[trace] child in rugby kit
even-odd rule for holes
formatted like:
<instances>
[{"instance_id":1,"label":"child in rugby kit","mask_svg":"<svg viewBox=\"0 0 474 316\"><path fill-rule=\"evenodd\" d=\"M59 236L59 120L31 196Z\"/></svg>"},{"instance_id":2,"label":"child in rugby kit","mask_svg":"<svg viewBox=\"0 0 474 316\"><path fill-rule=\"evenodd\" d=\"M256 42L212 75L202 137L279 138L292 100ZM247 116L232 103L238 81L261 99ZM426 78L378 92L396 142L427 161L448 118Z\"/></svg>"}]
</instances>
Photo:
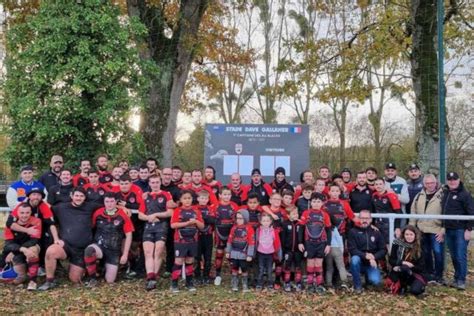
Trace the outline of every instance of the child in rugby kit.
<instances>
[{"instance_id":1,"label":"child in rugby kit","mask_svg":"<svg viewBox=\"0 0 474 316\"><path fill-rule=\"evenodd\" d=\"M231 283L232 291L236 292L239 288L238 287L239 282L238 275L240 269L242 273L241 277L242 283L242 288L243 292L249 292L248 283L248 272L249 264L253 259L255 251L255 243L254 230L248 222L249 220L249 212L244 209L240 209L235 215L235 223L231 230L227 241L226 254L226 258L230 259L232 275Z\"/></svg>"},{"instance_id":2,"label":"child in rugby kit","mask_svg":"<svg viewBox=\"0 0 474 316\"><path fill-rule=\"evenodd\" d=\"M228 237L231 229L234 224L234 217L236 210L237 212L238 207L235 203L231 202L231 190L227 187L222 187L219 194L220 200L219 204L216 205L215 210L215 227L216 249L215 266L216 272L216 276L214 282L215 286L219 286L222 282L221 273L224 255Z\"/></svg>"},{"instance_id":3,"label":"child in rugby kit","mask_svg":"<svg viewBox=\"0 0 474 316\"><path fill-rule=\"evenodd\" d=\"M213 236L215 220L215 213L214 206L209 205L209 192L204 190L197 193L197 197L198 203L197 207L201 212L205 224L204 228L199 230L198 243L198 253L196 259L195 272L196 282L203 284L210 284L210 274L212 261L213 243ZM203 271L202 271L201 265L203 265Z\"/></svg>"},{"instance_id":4,"label":"child in rugby kit","mask_svg":"<svg viewBox=\"0 0 474 316\"><path fill-rule=\"evenodd\" d=\"M330 217L324 209L325 196L320 193L313 193L311 200L311 209L305 211L300 220L300 224L305 228L300 231L299 238L299 250L304 253L307 260L307 284L309 292L321 294L326 291L323 285L323 258L330 252L331 236L331 224Z\"/></svg>"},{"instance_id":5,"label":"child in rugby kit","mask_svg":"<svg viewBox=\"0 0 474 316\"><path fill-rule=\"evenodd\" d=\"M314 188L313 185L307 184L303 184L302 189L302 195L295 201L295 205L298 209L299 217L301 217L301 216L305 210L307 210L311 208L311 197Z\"/></svg>"},{"instance_id":6,"label":"child in rugby kit","mask_svg":"<svg viewBox=\"0 0 474 316\"><path fill-rule=\"evenodd\" d=\"M299 225L298 210L295 206L289 213L289 218L283 222L281 236L281 240L283 252L283 258L284 288L285 292L291 292L291 271L294 270L294 280L297 292L302 291L302 269L303 253L298 248L298 237L303 227Z\"/></svg>"},{"instance_id":7,"label":"child in rugby kit","mask_svg":"<svg viewBox=\"0 0 474 316\"><path fill-rule=\"evenodd\" d=\"M175 293L179 292L178 284L178 280L181 274L183 264L185 264L186 286L189 291L196 291L192 280L194 259L197 255L198 245L198 237L199 229L203 229L205 225L200 210L197 208L192 206L193 200L193 192L189 190L183 190L180 199L181 206L175 209L171 221L171 228L175 230L174 238L175 262L172 271L172 276L171 291Z\"/></svg>"}]
</instances>

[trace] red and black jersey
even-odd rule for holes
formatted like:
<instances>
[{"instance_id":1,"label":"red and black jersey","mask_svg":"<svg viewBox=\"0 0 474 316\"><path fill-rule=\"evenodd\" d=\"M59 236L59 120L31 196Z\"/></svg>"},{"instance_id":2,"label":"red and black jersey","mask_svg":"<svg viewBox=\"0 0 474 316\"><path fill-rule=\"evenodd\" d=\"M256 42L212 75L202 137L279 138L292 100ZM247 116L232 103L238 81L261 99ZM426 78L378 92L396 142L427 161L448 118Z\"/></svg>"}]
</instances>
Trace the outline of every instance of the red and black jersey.
<instances>
[{"instance_id":1,"label":"red and black jersey","mask_svg":"<svg viewBox=\"0 0 474 316\"><path fill-rule=\"evenodd\" d=\"M244 195L247 195L248 187L245 185L241 184L237 189L235 188L230 184L227 185L227 186L231 191L232 196L231 197L231 201L240 206L243 205L244 199L243 200Z\"/></svg>"},{"instance_id":2,"label":"red and black jersey","mask_svg":"<svg viewBox=\"0 0 474 316\"><path fill-rule=\"evenodd\" d=\"M199 186L194 186L193 184L189 184L191 185L182 188L182 190L191 190L193 193L193 205L197 205L198 203L197 199L197 195L200 191L204 190L208 192L209 194L209 203L210 205L214 205L218 203L218 200L212 189L209 186L202 184Z\"/></svg>"},{"instance_id":3,"label":"red and black jersey","mask_svg":"<svg viewBox=\"0 0 474 316\"><path fill-rule=\"evenodd\" d=\"M120 191L120 184L118 183L116 184L115 185L113 181L112 182L104 183L103 186L106 187L109 192L113 192L116 193ZM134 185L133 183L132 186Z\"/></svg>"},{"instance_id":4,"label":"red and black jersey","mask_svg":"<svg viewBox=\"0 0 474 316\"><path fill-rule=\"evenodd\" d=\"M309 209L304 212L300 220L300 224L304 226L304 230L301 231L299 238L299 242L303 244L303 241L318 242L325 242L330 243L331 221L329 216L326 211L322 210Z\"/></svg>"},{"instance_id":5,"label":"red and black jersey","mask_svg":"<svg viewBox=\"0 0 474 316\"><path fill-rule=\"evenodd\" d=\"M230 252L232 258L232 252L236 252L235 251L246 254L246 256L253 257L255 250L255 232L253 228L250 224L245 224L243 225L234 225L231 230L227 242L227 252Z\"/></svg>"},{"instance_id":6,"label":"red and black jersey","mask_svg":"<svg viewBox=\"0 0 474 316\"><path fill-rule=\"evenodd\" d=\"M202 217L205 225L203 229L200 229L200 234L207 235L212 234L213 232L213 227L215 223L215 209L213 206L203 205L197 205L197 207L201 212Z\"/></svg>"},{"instance_id":7,"label":"red and black jersey","mask_svg":"<svg viewBox=\"0 0 474 316\"><path fill-rule=\"evenodd\" d=\"M354 218L354 214L348 202L343 200L328 200L325 204L325 209L328 214L333 222L334 226L338 229L338 232L342 235L346 233L346 229L348 220L352 220Z\"/></svg>"},{"instance_id":8,"label":"red and black jersey","mask_svg":"<svg viewBox=\"0 0 474 316\"><path fill-rule=\"evenodd\" d=\"M110 172L106 170L107 171L100 171L99 169L99 182L104 184L112 182L113 178Z\"/></svg>"},{"instance_id":9,"label":"red and black jersey","mask_svg":"<svg viewBox=\"0 0 474 316\"><path fill-rule=\"evenodd\" d=\"M108 190L107 186L103 184L100 183L96 185L91 184L93 183L88 183L83 186L83 187L86 191L87 200L93 202L102 204L103 202L103 197Z\"/></svg>"},{"instance_id":10,"label":"red and black jersey","mask_svg":"<svg viewBox=\"0 0 474 316\"><path fill-rule=\"evenodd\" d=\"M53 214L49 205L46 203L42 201L37 205L39 206L34 207L30 205L28 200L25 200L25 201L17 205L13 210L10 215L14 217L14 218L18 218L18 211L22 203L26 203L31 206L32 212L32 216L36 217L42 220L49 220L53 221Z\"/></svg>"},{"instance_id":11,"label":"red and black jersey","mask_svg":"<svg viewBox=\"0 0 474 316\"><path fill-rule=\"evenodd\" d=\"M287 210L281 207L276 210L275 210L270 207L270 209L274 214L278 216L278 218L277 220L273 220L273 227L279 231L280 233L282 225L283 221L287 220L288 218Z\"/></svg>"},{"instance_id":12,"label":"red and black jersey","mask_svg":"<svg viewBox=\"0 0 474 316\"><path fill-rule=\"evenodd\" d=\"M248 194L252 193L256 193L258 196L259 201L260 205L269 205L269 201L270 197L273 192L272 188L269 184L262 181L259 185L255 185L251 183L246 191L242 196L242 200L246 202L248 197Z\"/></svg>"},{"instance_id":13,"label":"red and black jersey","mask_svg":"<svg viewBox=\"0 0 474 316\"><path fill-rule=\"evenodd\" d=\"M171 224L177 223L181 223L186 222L193 218L198 221L203 223L202 215L199 209L193 206L194 207L186 209L180 207L176 208L171 219ZM175 243L181 243L198 242L198 234L199 230L198 230L197 226L188 226L184 227L175 229L174 238Z\"/></svg>"},{"instance_id":14,"label":"red and black jersey","mask_svg":"<svg viewBox=\"0 0 474 316\"><path fill-rule=\"evenodd\" d=\"M218 237L222 240L227 240L229 234L231 229L234 224L234 219L235 213L238 209L238 206L234 203L230 202L229 204L224 204L220 203L216 205L214 211L216 218L216 222L215 226Z\"/></svg>"},{"instance_id":15,"label":"red and black jersey","mask_svg":"<svg viewBox=\"0 0 474 316\"><path fill-rule=\"evenodd\" d=\"M22 232L14 231L7 227L5 227L4 233L4 237L5 241L10 241L15 243L19 245L23 245L25 247L31 247L37 244L42 235L42 222L38 217L30 216L29 220L23 224L19 222L17 218L14 218L14 222L21 226L25 228L36 227L36 235L30 235Z\"/></svg>"},{"instance_id":16,"label":"red and black jersey","mask_svg":"<svg viewBox=\"0 0 474 316\"><path fill-rule=\"evenodd\" d=\"M400 213L401 209L401 206L396 193L386 191L386 192L382 193L378 192L374 192L372 198L372 211L375 213Z\"/></svg>"},{"instance_id":17,"label":"red and black jersey","mask_svg":"<svg viewBox=\"0 0 474 316\"><path fill-rule=\"evenodd\" d=\"M168 201L172 201L173 199L170 193L165 191L162 191L158 192L152 192L148 193L147 197L145 200L145 208L142 209L144 210L139 210L144 214L149 215L161 212L166 212L167 210L167 205Z\"/></svg>"},{"instance_id":18,"label":"red and black jersey","mask_svg":"<svg viewBox=\"0 0 474 316\"><path fill-rule=\"evenodd\" d=\"M118 201L123 201L126 203L125 206L126 208L131 210L133 214L138 214L138 212L142 212L142 214L145 210L145 204L143 200L143 194L141 190L138 186L132 185L132 186L129 192L125 193L120 191L116 193L116 197Z\"/></svg>"},{"instance_id":19,"label":"red and black jersey","mask_svg":"<svg viewBox=\"0 0 474 316\"><path fill-rule=\"evenodd\" d=\"M88 183L89 183L89 181L88 177L83 177L80 173L75 175L74 174L72 181L74 187L83 186Z\"/></svg>"},{"instance_id":20,"label":"red and black jersey","mask_svg":"<svg viewBox=\"0 0 474 316\"><path fill-rule=\"evenodd\" d=\"M116 251L120 251L122 246L122 241L125 235L125 234L135 231L131 219L121 209L117 210L115 214L111 216L107 215L104 208L100 208L94 212L92 220L92 227L95 228L94 243L104 248Z\"/></svg>"},{"instance_id":21,"label":"red and black jersey","mask_svg":"<svg viewBox=\"0 0 474 316\"><path fill-rule=\"evenodd\" d=\"M212 182L206 182L204 179L203 184L209 187L212 191L216 197L218 197L220 189L222 188L222 183L216 180L210 181Z\"/></svg>"}]
</instances>

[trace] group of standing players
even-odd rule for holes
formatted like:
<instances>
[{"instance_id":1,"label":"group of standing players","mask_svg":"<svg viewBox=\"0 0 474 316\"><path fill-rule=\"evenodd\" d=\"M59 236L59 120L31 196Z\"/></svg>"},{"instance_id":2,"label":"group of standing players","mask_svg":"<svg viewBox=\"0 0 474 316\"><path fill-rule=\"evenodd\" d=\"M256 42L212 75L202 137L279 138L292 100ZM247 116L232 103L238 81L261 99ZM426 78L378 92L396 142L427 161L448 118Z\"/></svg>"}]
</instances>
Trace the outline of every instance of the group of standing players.
<instances>
[{"instance_id":1,"label":"group of standing players","mask_svg":"<svg viewBox=\"0 0 474 316\"><path fill-rule=\"evenodd\" d=\"M324 284L331 286L337 283L342 290L349 290L347 272L350 246L346 238L350 228L363 225L354 213L365 211L380 213L398 213L407 211L413 199L424 186L417 180L422 175L417 164L410 166L411 185L397 175L397 167L391 162L385 166L384 177L379 177L376 169L371 167L356 174L354 179L349 169L343 169L340 174L331 175L328 166L321 166L316 177L310 169L301 173L301 183L294 185L286 182L286 170L280 167L275 170L273 182L265 183L259 169L252 170L250 184L243 184L239 174L232 175L227 186L215 180L215 171L211 166L201 170L183 171L178 166L159 169L155 159L149 159L140 167L130 167L126 160L109 170L107 155L98 156L94 169L90 160L81 160L77 175L65 168L63 158L56 154L50 161L51 169L40 177L38 181L33 180L33 168L27 165L21 169L20 180L12 184L7 193L7 199L12 210L6 224L4 249L1 257L0 268L10 263L13 283L18 284L26 283L29 290L49 290L57 285L55 277L58 260L69 259L69 279L76 284L82 282L89 287L96 286L100 277L104 276L106 282L113 283L121 270L127 278L145 278L146 290L154 290L161 275L171 276L171 292L179 292L178 281L185 274L185 287L190 291L196 291L196 285L207 284L222 285L222 264L229 259L232 290L249 291L249 287L302 291L304 286L310 291L321 293L325 291ZM384 247L389 242L388 220L376 220L372 226L381 233ZM45 273L46 281L37 287L37 275ZM400 236L402 223L397 220L395 235ZM167 264L162 268L163 259Z\"/></svg>"}]
</instances>

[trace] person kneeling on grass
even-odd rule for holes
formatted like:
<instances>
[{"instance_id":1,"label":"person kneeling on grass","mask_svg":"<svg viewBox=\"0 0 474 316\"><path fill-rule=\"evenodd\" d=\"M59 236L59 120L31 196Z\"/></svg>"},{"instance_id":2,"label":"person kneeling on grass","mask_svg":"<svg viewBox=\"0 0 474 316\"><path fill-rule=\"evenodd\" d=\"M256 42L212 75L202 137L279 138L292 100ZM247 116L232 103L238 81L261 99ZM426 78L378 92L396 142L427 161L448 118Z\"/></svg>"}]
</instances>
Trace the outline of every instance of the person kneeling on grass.
<instances>
[{"instance_id":1,"label":"person kneeling on grass","mask_svg":"<svg viewBox=\"0 0 474 316\"><path fill-rule=\"evenodd\" d=\"M29 278L28 290L36 290L36 281L39 265L39 254L40 250L39 243L41 236L41 220L33 216L31 207L28 203L23 203L18 206L16 223L24 228L30 228L34 229L36 233L31 235L22 232L12 231L9 227L5 228L5 242L4 249L0 257L0 266L3 267L5 263L9 263L13 265L13 269L15 273L11 274L16 276L13 280L13 284L22 284ZM0 274L0 278L5 277Z\"/></svg>"},{"instance_id":2,"label":"person kneeling on grass","mask_svg":"<svg viewBox=\"0 0 474 316\"><path fill-rule=\"evenodd\" d=\"M194 270L193 266L195 257L197 256L198 248L198 237L199 229L204 229L204 224L200 210L196 207L192 207L193 199L193 192L189 190L183 190L180 199L181 206L175 209L171 221L171 228L175 230L174 238L175 262L172 271L172 276L171 291L175 293L179 292L178 282L182 269L183 263L185 264L186 286L189 291L196 291L192 278Z\"/></svg>"},{"instance_id":3,"label":"person kneeling on grass","mask_svg":"<svg viewBox=\"0 0 474 316\"><path fill-rule=\"evenodd\" d=\"M251 262L255 252L255 242L254 231L251 225L249 223L249 211L242 209L235 214L235 223L231 230L227 243L226 252L226 258L231 259L232 275L231 283L232 291L237 292L239 280L238 279L239 268L241 269L242 275L242 284L243 292L249 292L248 283L248 263Z\"/></svg>"},{"instance_id":4,"label":"person kneeling on grass","mask_svg":"<svg viewBox=\"0 0 474 316\"><path fill-rule=\"evenodd\" d=\"M95 228L94 242L86 247L84 253L84 260L87 274L89 279L86 283L86 287L95 287L97 284L97 275L96 268L98 259L105 261L105 279L107 283L114 283L118 272L119 263L123 265L127 264L130 247L132 242L132 233L134 229L131 219L126 214L123 210L117 208L117 202L115 194L111 193L107 193L104 198L104 203L105 207L99 209L93 214L92 221L92 227ZM124 235L125 241L122 254L121 248Z\"/></svg>"},{"instance_id":5,"label":"person kneeling on grass","mask_svg":"<svg viewBox=\"0 0 474 316\"><path fill-rule=\"evenodd\" d=\"M424 292L427 282L423 274L424 268L424 259L421 247L420 233L418 229L413 226L409 225L403 229L400 239L396 239L392 246L389 261L392 268L386 280L386 288L393 294L405 294L409 288L409 292L414 295L419 295Z\"/></svg>"}]
</instances>

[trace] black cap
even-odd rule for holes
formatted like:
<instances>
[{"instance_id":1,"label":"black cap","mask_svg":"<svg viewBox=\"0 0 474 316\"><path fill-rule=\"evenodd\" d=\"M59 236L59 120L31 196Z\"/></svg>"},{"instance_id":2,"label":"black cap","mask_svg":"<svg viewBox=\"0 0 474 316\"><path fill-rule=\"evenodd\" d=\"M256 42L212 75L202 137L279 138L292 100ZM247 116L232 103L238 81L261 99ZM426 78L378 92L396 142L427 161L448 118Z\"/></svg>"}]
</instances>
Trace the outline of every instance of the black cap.
<instances>
[{"instance_id":1,"label":"black cap","mask_svg":"<svg viewBox=\"0 0 474 316\"><path fill-rule=\"evenodd\" d=\"M282 167L278 167L277 169L276 167L275 174L274 172L275 176L280 173L283 173L283 175L286 175L286 170Z\"/></svg>"},{"instance_id":2,"label":"black cap","mask_svg":"<svg viewBox=\"0 0 474 316\"><path fill-rule=\"evenodd\" d=\"M409 170L420 170L420 166L419 168L418 164L414 163L409 166Z\"/></svg>"},{"instance_id":3,"label":"black cap","mask_svg":"<svg viewBox=\"0 0 474 316\"><path fill-rule=\"evenodd\" d=\"M20 172L27 171L33 171L33 166L31 165L27 165L23 166L20 170Z\"/></svg>"},{"instance_id":4,"label":"black cap","mask_svg":"<svg viewBox=\"0 0 474 316\"><path fill-rule=\"evenodd\" d=\"M261 172L259 168L254 168L251 173L251 177L252 176L256 174L262 175L261 174Z\"/></svg>"},{"instance_id":5,"label":"black cap","mask_svg":"<svg viewBox=\"0 0 474 316\"><path fill-rule=\"evenodd\" d=\"M461 178L459 176L458 173L454 172L450 172L448 173L447 174L447 180L457 180Z\"/></svg>"},{"instance_id":6,"label":"black cap","mask_svg":"<svg viewBox=\"0 0 474 316\"><path fill-rule=\"evenodd\" d=\"M348 168L346 167L341 170L341 174L345 172L349 172L347 173L351 174L351 170Z\"/></svg>"},{"instance_id":7,"label":"black cap","mask_svg":"<svg viewBox=\"0 0 474 316\"><path fill-rule=\"evenodd\" d=\"M32 194L34 193L38 193L41 194L41 195L44 200L45 196L44 190L42 190L42 189L38 187L35 187L33 188L27 193L27 197L28 197Z\"/></svg>"},{"instance_id":8,"label":"black cap","mask_svg":"<svg viewBox=\"0 0 474 316\"><path fill-rule=\"evenodd\" d=\"M395 164L391 162L390 162L385 165L385 169L397 169Z\"/></svg>"}]
</instances>

